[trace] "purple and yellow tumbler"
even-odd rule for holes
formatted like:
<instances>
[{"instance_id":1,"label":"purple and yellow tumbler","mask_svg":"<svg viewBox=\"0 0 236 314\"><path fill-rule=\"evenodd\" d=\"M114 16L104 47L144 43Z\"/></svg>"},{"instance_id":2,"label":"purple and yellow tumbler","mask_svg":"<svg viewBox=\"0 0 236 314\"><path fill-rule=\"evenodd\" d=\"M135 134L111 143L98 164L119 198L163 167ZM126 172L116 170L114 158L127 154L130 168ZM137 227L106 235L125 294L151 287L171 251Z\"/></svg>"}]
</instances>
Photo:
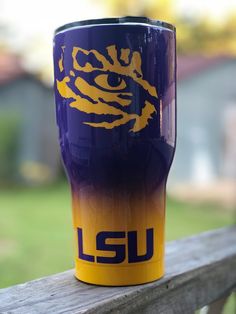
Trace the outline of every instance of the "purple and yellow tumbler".
<instances>
[{"instance_id":1,"label":"purple and yellow tumbler","mask_svg":"<svg viewBox=\"0 0 236 314\"><path fill-rule=\"evenodd\" d=\"M73 224L76 247L75 254L75 274L78 279L91 284L114 286L140 284L154 281L164 275L164 242L166 183L169 170L174 156L176 136L176 62L175 29L172 25L142 17L124 17L82 21L65 25L56 30L54 41L54 64L56 112L62 158L71 187L73 204Z\"/></svg>"}]
</instances>

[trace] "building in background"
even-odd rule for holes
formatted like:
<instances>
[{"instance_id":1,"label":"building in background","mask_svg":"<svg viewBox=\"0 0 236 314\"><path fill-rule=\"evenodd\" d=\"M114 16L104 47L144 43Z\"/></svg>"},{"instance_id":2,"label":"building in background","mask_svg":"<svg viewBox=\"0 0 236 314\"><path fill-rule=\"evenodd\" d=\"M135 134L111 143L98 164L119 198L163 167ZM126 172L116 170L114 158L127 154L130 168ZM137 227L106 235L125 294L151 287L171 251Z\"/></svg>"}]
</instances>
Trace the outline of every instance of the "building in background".
<instances>
[{"instance_id":1,"label":"building in background","mask_svg":"<svg viewBox=\"0 0 236 314\"><path fill-rule=\"evenodd\" d=\"M55 118L55 112L54 99L52 87L47 85L34 75L28 72L22 67L20 57L5 51L0 53L0 122L1 154L0 173L2 182L19 181L24 181L30 183L44 183L54 180L57 176L59 168L59 159Z\"/></svg>"},{"instance_id":2,"label":"building in background","mask_svg":"<svg viewBox=\"0 0 236 314\"><path fill-rule=\"evenodd\" d=\"M176 154L168 182L172 190L177 185L187 186L192 184L206 187L224 178L235 181L235 144L234 128L235 122L235 59L215 57L225 55L236 56L235 38L236 34L236 3L232 0L225 2L212 0L205 3L183 0L129 0L121 2L120 0L99 1L91 0L68 0L66 7L63 1L58 0L55 15L55 3L46 1L43 6L41 1L33 2L29 0L16 1L0 0L0 142L0 181L4 183L9 179L35 183L43 183L57 179L60 168L52 86L52 41L55 28L70 21L109 16L138 15L167 21L177 26L177 48L181 55L186 55L178 59L178 90L177 101L178 133ZM171 113L163 107L163 116L171 117ZM168 141L173 141L171 132ZM169 131L162 129L165 134Z\"/></svg>"},{"instance_id":3,"label":"building in background","mask_svg":"<svg viewBox=\"0 0 236 314\"><path fill-rule=\"evenodd\" d=\"M177 105L177 145L175 157L168 182L170 189L174 191L176 196L180 196L192 198L213 199L222 198L222 202L225 199L230 199L230 202L235 202L236 160L236 81L233 79L236 72L236 58L216 57L187 56L189 57L178 57L178 82Z\"/></svg>"},{"instance_id":4,"label":"building in background","mask_svg":"<svg viewBox=\"0 0 236 314\"><path fill-rule=\"evenodd\" d=\"M231 79L236 71L236 59L221 57L210 58L199 56L178 57L178 91L177 116L178 136L176 153L169 180L169 187L190 185L209 185L223 178L236 179L235 144L234 126L236 106L236 81ZM55 110L52 86L47 85L34 75L26 72L22 67L18 56L8 53L0 53L0 109L2 124L1 136L7 138L3 140L6 148L2 147L2 155L5 160L0 166L0 170L2 174L17 180L22 179L31 183L42 183L54 180L60 171L60 167L55 118ZM163 117L167 113L163 112Z\"/></svg>"}]
</instances>

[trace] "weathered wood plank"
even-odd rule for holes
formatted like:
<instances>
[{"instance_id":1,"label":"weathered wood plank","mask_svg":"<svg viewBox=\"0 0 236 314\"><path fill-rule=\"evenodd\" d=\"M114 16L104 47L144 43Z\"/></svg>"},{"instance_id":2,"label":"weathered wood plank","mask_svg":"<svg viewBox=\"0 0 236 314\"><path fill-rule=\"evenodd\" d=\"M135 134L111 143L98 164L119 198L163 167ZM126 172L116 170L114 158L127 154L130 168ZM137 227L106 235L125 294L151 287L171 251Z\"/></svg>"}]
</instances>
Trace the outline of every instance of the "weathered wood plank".
<instances>
[{"instance_id":1,"label":"weathered wood plank","mask_svg":"<svg viewBox=\"0 0 236 314\"><path fill-rule=\"evenodd\" d=\"M211 304L209 305L208 309L207 314L221 314L223 313L223 309L229 297L228 295L222 298L217 300Z\"/></svg>"},{"instance_id":2,"label":"weathered wood plank","mask_svg":"<svg viewBox=\"0 0 236 314\"><path fill-rule=\"evenodd\" d=\"M97 313L159 313L170 314L175 313L179 314L192 313L197 309L222 297L236 286L236 227L231 227L208 232L195 236L167 243L166 250L166 275L161 280L148 284L130 287L101 287L85 284L76 280L73 276L73 271L69 271L48 277L0 290L0 313L31 313Z\"/></svg>"}]
</instances>

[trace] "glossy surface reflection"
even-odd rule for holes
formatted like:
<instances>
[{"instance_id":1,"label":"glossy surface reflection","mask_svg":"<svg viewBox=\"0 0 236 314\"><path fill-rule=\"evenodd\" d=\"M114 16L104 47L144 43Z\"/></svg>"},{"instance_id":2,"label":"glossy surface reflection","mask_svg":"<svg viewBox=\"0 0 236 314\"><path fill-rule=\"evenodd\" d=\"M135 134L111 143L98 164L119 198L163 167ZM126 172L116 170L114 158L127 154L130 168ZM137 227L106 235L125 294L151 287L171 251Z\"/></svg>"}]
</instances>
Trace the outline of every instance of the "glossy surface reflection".
<instances>
[{"instance_id":1,"label":"glossy surface reflection","mask_svg":"<svg viewBox=\"0 0 236 314\"><path fill-rule=\"evenodd\" d=\"M157 279L163 275L165 196L165 185L174 154L175 146L175 75L175 32L167 28L142 24L122 24L90 25L63 30L55 36L54 58L56 111L62 157L72 187L73 205L73 214L76 242L76 274L79 279L92 283L110 285L121 285L141 283ZM117 247L103 250L98 249L97 234L104 232L122 232L114 234L115 243L119 243L126 253L125 258L118 263L100 265L96 256L100 254L115 260ZM130 263L129 252L144 255L148 248L148 228L153 230L154 251L149 260L145 262L139 258L136 263ZM80 250L83 243L83 249L91 259L80 260ZM129 248L130 239L137 239L137 250ZM106 239L106 243L113 239ZM138 231L137 235L131 232Z\"/></svg>"}]
</instances>

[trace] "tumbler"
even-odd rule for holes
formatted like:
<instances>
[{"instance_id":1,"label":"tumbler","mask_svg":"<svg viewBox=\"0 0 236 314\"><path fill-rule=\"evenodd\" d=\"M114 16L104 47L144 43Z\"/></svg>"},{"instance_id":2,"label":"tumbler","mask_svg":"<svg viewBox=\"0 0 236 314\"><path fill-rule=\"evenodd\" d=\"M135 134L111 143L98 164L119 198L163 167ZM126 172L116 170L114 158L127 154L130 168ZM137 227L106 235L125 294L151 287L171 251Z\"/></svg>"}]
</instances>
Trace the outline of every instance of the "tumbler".
<instances>
[{"instance_id":1,"label":"tumbler","mask_svg":"<svg viewBox=\"0 0 236 314\"><path fill-rule=\"evenodd\" d=\"M93 284L111 286L133 285L150 282L162 277L164 273L164 248L166 181L175 151L176 133L176 53L175 28L171 24L142 17L121 17L81 21L68 24L57 29L54 38L54 66L56 114L62 159L71 188L72 199L73 224L75 243L75 277L82 281Z\"/></svg>"}]
</instances>

